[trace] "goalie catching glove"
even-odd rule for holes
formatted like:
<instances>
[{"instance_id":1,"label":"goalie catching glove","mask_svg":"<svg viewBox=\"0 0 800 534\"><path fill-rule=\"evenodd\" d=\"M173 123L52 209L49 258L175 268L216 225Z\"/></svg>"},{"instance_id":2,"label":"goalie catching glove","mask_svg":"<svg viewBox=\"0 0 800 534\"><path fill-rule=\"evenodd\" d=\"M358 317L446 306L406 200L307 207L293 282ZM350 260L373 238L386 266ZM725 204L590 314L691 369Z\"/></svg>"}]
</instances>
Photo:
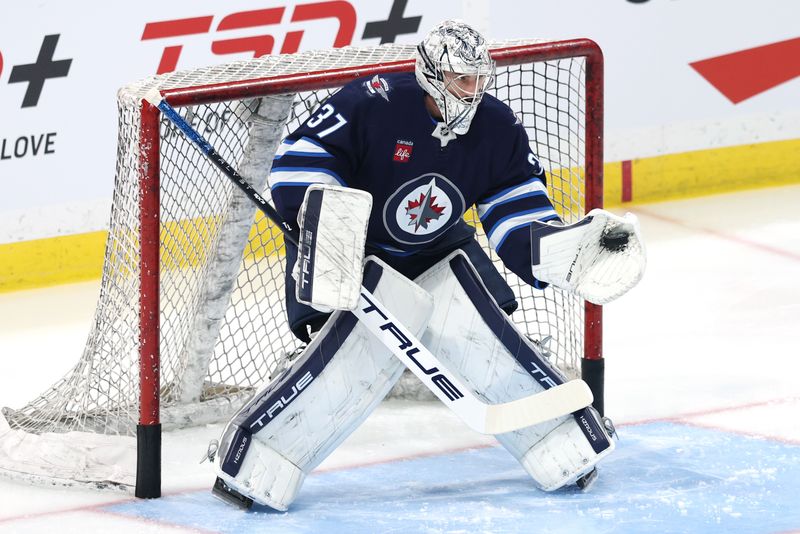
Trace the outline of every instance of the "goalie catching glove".
<instances>
[{"instance_id":1,"label":"goalie catching glove","mask_svg":"<svg viewBox=\"0 0 800 534\"><path fill-rule=\"evenodd\" d=\"M621 217L601 209L594 209L576 224L561 226L535 221L531 225L532 273L536 279L576 294L590 302L601 305L614 300L636 285L643 276L646 263L645 247L641 237L638 219L631 212Z\"/></svg>"}]
</instances>

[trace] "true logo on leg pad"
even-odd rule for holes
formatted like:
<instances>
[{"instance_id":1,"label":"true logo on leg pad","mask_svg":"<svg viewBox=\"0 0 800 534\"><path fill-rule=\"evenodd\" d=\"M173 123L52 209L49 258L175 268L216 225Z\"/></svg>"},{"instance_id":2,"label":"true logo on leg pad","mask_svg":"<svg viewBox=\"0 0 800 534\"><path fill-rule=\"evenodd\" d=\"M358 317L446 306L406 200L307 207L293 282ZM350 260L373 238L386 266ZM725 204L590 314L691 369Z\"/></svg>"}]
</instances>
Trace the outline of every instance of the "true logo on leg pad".
<instances>
[{"instance_id":1,"label":"true logo on leg pad","mask_svg":"<svg viewBox=\"0 0 800 534\"><path fill-rule=\"evenodd\" d=\"M315 378L309 370L299 378L291 387L287 392L281 394L279 398L274 401L257 419L250 424L251 429L258 426L254 431L264 427L264 418L271 420L295 399L300 391L302 391Z\"/></svg>"}]
</instances>

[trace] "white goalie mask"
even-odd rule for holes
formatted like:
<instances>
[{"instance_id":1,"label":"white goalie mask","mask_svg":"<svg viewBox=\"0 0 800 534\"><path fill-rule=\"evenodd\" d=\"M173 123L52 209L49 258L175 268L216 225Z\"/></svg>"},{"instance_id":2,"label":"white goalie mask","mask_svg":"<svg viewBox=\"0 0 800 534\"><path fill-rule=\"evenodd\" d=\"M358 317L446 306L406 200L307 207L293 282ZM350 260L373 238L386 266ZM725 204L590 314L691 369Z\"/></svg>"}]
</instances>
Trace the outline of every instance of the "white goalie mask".
<instances>
[{"instance_id":1,"label":"white goalie mask","mask_svg":"<svg viewBox=\"0 0 800 534\"><path fill-rule=\"evenodd\" d=\"M450 130L459 135L466 134L484 93L493 83L495 72L495 62L491 59L486 40L475 29L460 21L454 20L444 22L435 27L417 47L415 72L418 83L434 100L442 114L444 122Z\"/></svg>"}]
</instances>

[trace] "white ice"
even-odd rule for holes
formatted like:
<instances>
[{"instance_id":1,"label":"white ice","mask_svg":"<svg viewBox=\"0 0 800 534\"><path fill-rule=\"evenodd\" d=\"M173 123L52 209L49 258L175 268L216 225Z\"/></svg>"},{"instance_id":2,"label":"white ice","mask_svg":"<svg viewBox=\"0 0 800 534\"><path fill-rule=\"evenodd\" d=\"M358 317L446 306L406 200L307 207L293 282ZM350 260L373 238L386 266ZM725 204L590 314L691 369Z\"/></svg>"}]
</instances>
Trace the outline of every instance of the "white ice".
<instances>
[{"instance_id":1,"label":"white ice","mask_svg":"<svg viewBox=\"0 0 800 534\"><path fill-rule=\"evenodd\" d=\"M800 282L800 186L787 186L672 202L631 206L627 209L639 215L648 249L648 268L642 283L627 295L604 308L604 352L606 359L606 411L623 430L662 420L800 446ZM62 375L77 361L89 329L99 284L91 282L0 295L0 406L21 407ZM350 468L494 445L493 438L472 433L438 403L386 402L319 469L330 473ZM76 531L157 532L208 531L197 527L109 511L105 504L132 501L129 494L96 490L35 487L0 479L0 532ZM218 426L167 433L164 444L164 494L193 493L210 487L214 477L208 463L199 465L209 439L217 436ZM535 532L529 517L520 523L520 532ZM559 503L548 496L548 505L557 515ZM729 514L745 513L731 503ZM511 506L498 497L497 508ZM375 530L391 530L391 517L386 525ZM775 531L765 522L762 532ZM681 509L680 488L674 488Z\"/></svg>"}]
</instances>

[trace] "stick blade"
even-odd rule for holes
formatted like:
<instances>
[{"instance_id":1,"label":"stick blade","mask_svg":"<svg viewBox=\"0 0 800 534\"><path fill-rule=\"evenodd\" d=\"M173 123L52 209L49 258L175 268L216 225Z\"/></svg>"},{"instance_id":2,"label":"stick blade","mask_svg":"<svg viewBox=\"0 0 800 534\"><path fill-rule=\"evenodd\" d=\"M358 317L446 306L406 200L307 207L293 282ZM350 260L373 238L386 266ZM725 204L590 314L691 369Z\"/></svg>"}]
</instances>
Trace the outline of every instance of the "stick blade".
<instances>
[{"instance_id":1,"label":"stick blade","mask_svg":"<svg viewBox=\"0 0 800 534\"><path fill-rule=\"evenodd\" d=\"M535 425L576 411L590 405L593 400L593 395L587 384L582 380L576 379L527 397L506 403L489 406L487 410L484 433L491 434L500 434Z\"/></svg>"}]
</instances>

